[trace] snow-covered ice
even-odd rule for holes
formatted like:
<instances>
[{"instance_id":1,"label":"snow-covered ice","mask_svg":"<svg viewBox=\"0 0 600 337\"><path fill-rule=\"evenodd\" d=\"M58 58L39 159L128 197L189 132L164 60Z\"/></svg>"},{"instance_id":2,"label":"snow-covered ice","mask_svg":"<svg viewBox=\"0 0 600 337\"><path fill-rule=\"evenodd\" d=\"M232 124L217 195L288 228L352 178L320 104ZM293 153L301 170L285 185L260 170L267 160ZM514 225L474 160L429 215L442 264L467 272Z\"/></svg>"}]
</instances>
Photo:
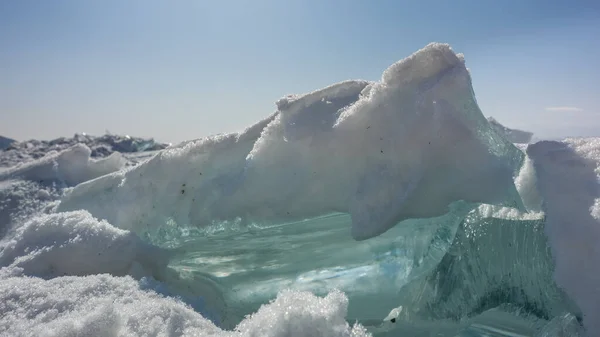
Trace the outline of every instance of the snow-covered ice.
<instances>
[{"instance_id":1,"label":"snow-covered ice","mask_svg":"<svg viewBox=\"0 0 600 337\"><path fill-rule=\"evenodd\" d=\"M169 220L181 225L205 226L218 222L242 219L247 222L278 223L312 217L334 212L346 212L352 216L352 237L363 240L379 235L404 219L433 217L445 214L453 201L463 200L472 202L501 203L523 207L512 178L524 155L493 130L478 108L471 92L470 76L460 55L456 55L447 45L433 44L386 69L380 82L347 81L304 95L287 97L277 101L277 113L238 134L222 135L165 150L145 163L127 171L122 171L79 185L64 198L59 206L60 211L84 209L118 227L141 232L157 230Z\"/></svg>"},{"instance_id":2,"label":"snow-covered ice","mask_svg":"<svg viewBox=\"0 0 600 337\"><path fill-rule=\"evenodd\" d=\"M239 133L213 136L169 147L113 136L103 140L83 135L50 143L33 141L9 144L2 162L13 163L16 157L24 162L0 171L0 267L0 336L335 336L393 335L399 331L422 332L445 331L451 336L513 331L501 324L512 319L541 336L560 336L560 331L581 334L581 321L588 337L600 334L599 275L595 270L600 260L600 139L572 139L515 146L512 142L529 143L532 134L508 128L483 116L476 103L464 57L444 44L431 44L386 69L379 81L350 80L302 95L290 95L277 100L275 112ZM359 282L346 293L331 287L346 287ZM269 289L277 297L264 300ZM285 290L278 285L304 287ZM289 257L307 257L302 262Z\"/></svg>"},{"instance_id":3,"label":"snow-covered ice","mask_svg":"<svg viewBox=\"0 0 600 337\"><path fill-rule=\"evenodd\" d=\"M538 186L544 199L543 206L546 213L546 232L550 242L556 265L555 275L557 281L577 303L583 312L583 321L591 337L600 334L600 273L597 269L600 263L600 214L597 209L600 204L600 138L568 139L562 142L544 141L529 146L527 152L534 162L539 182Z\"/></svg>"}]
</instances>

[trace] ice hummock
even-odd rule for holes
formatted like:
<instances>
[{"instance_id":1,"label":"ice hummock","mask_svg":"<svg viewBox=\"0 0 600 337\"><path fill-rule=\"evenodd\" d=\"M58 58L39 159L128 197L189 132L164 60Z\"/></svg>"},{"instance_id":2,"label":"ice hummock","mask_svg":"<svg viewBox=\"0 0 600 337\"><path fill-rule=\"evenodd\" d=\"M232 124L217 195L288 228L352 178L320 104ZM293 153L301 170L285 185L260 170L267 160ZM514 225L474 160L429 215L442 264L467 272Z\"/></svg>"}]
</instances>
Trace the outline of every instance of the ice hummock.
<instances>
[{"instance_id":1,"label":"ice hummock","mask_svg":"<svg viewBox=\"0 0 600 337\"><path fill-rule=\"evenodd\" d=\"M600 335L600 273L596 269L600 262L600 195L600 138L568 139L561 142L553 141L544 141L531 145L527 149L527 153L532 159L537 173L539 190L544 197L543 207L546 213L546 224L545 231L551 247L555 262L555 279L578 304L583 314L583 322L590 336Z\"/></svg>"},{"instance_id":2,"label":"ice hummock","mask_svg":"<svg viewBox=\"0 0 600 337\"><path fill-rule=\"evenodd\" d=\"M527 149L528 158L485 119L477 107L462 55L455 55L447 45L433 44L387 69L380 82L347 81L305 95L289 96L277 101L278 111L243 132L187 142L157 154L145 163L102 176L69 189L57 209L46 208L47 215L14 221L15 227L0 242L0 328L12 335L124 335L306 336L427 335L470 336L474 334L531 335L534 330L546 336L563 331L579 333L581 320L592 337L596 332L598 294L594 290L596 276L585 263L599 260L593 245L599 210L595 189L598 175L588 173L598 153L596 140L570 140L552 145L535 143ZM7 194L36 185L44 161L2 174ZM86 164L70 170L66 164L63 168L84 181L91 170ZM51 184L62 191L67 184L61 175L50 175ZM391 328L385 315L401 305ZM567 180L572 168L579 173ZM572 217L584 220L572 226ZM333 212L351 213L320 216Z\"/></svg>"},{"instance_id":3,"label":"ice hummock","mask_svg":"<svg viewBox=\"0 0 600 337\"><path fill-rule=\"evenodd\" d=\"M273 116L238 134L222 135L168 149L139 166L79 185L62 200L58 211L84 209L116 226L140 233L157 231L169 222L182 226L208 226L214 223L239 220L249 223L283 223L338 212L349 213L352 219L351 233L355 239L364 240L385 232L404 219L438 217L448 212L450 203L461 200L476 203L500 203L523 207L512 179L524 158L521 152L492 129L479 110L473 96L470 77L462 59L445 44L432 44L386 69L380 82L347 81L305 95L285 97L277 102L278 110Z\"/></svg>"}]
</instances>

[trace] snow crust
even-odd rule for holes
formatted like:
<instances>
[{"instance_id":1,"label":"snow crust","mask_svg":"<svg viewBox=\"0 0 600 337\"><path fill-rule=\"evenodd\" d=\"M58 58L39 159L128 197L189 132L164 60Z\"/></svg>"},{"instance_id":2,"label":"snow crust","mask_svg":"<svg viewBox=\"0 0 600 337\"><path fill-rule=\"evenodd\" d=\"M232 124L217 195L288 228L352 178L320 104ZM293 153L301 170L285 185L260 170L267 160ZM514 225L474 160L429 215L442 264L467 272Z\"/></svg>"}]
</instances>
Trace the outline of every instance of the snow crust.
<instances>
[{"instance_id":1,"label":"snow crust","mask_svg":"<svg viewBox=\"0 0 600 337\"><path fill-rule=\"evenodd\" d=\"M96 217L107 220L113 225L140 233L155 231L169 223L185 226L206 226L219 222L237 220L260 223L281 223L336 212L350 213L352 220L352 236L359 241L379 235L404 219L436 217L447 213L449 204L459 200L496 204L506 204L522 208L522 203L513 182L523 157L522 153L500 135L493 131L474 100L469 74L462 59L445 44L432 44L388 68L379 82L347 81L304 95L286 97L277 102L278 112L239 134L221 135L167 149L148 161L130 170L122 171L79 185L62 200L58 211L85 209Z\"/></svg>"}]
</instances>

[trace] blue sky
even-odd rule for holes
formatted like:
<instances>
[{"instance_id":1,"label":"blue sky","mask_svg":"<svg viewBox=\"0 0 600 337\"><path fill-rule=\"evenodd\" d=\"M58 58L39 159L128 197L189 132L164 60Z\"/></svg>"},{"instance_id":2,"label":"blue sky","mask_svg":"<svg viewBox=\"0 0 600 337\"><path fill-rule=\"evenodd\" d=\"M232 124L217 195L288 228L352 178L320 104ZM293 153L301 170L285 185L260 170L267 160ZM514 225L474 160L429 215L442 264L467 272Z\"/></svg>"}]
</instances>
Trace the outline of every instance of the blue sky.
<instances>
[{"instance_id":1,"label":"blue sky","mask_svg":"<svg viewBox=\"0 0 600 337\"><path fill-rule=\"evenodd\" d=\"M472 74L478 101L485 115L492 115L508 126L529 129L544 137L571 135L600 135L600 98L597 87L600 76L600 5L599 1L505 0L406 1L304 0L207 1L101 0L10 1L0 1L0 134L21 140L30 138L47 139L83 132L102 135L106 130L115 133L154 137L163 141L176 142L220 132L237 131L274 111L274 102L283 95L310 91L346 79L378 79L386 67L432 41L451 43L456 52L463 52Z\"/></svg>"}]
</instances>

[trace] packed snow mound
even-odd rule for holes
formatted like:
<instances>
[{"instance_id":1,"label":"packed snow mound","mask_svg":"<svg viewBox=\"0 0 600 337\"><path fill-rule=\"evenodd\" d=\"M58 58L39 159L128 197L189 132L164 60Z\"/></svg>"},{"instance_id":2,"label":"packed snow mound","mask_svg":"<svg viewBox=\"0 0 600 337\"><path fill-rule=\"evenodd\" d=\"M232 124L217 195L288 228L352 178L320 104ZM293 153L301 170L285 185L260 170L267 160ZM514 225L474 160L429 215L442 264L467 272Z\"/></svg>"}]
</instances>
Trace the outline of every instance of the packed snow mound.
<instances>
[{"instance_id":1,"label":"packed snow mound","mask_svg":"<svg viewBox=\"0 0 600 337\"><path fill-rule=\"evenodd\" d=\"M15 140L11 139L6 137L0 136L0 150L3 150L7 148L12 144L16 142Z\"/></svg>"},{"instance_id":2,"label":"packed snow mound","mask_svg":"<svg viewBox=\"0 0 600 337\"><path fill-rule=\"evenodd\" d=\"M235 330L242 336L247 337L310 336L335 336L344 337L369 335L363 327L359 325L350 326L345 320L348 304L348 300L342 292L334 291L323 298L318 297L308 292L283 291L269 304L263 306L255 313L240 323Z\"/></svg>"},{"instance_id":3,"label":"packed snow mound","mask_svg":"<svg viewBox=\"0 0 600 337\"><path fill-rule=\"evenodd\" d=\"M275 301L262 307L257 313L241 322L235 331L224 331L180 301L172 298L165 297L152 291L142 290L139 283L129 277L117 277L106 275L98 275L82 277L60 277L49 280L19 275L19 271L3 269L0 273L0 329L5 336L124 336L228 336L232 337L267 336L330 336L334 337L369 336L360 325L351 327L345 320L347 300L343 293L335 292L323 298L307 293L281 293Z\"/></svg>"},{"instance_id":4,"label":"packed snow mound","mask_svg":"<svg viewBox=\"0 0 600 337\"><path fill-rule=\"evenodd\" d=\"M78 211L38 216L17 229L14 234L0 242L0 267L19 268L27 275L49 278L65 275L88 275L102 273L109 273L113 275L157 276L165 269L168 261L168 253L143 241L133 233L115 228L105 221L99 221L84 211Z\"/></svg>"},{"instance_id":5,"label":"packed snow mound","mask_svg":"<svg viewBox=\"0 0 600 337\"><path fill-rule=\"evenodd\" d=\"M352 236L360 241L383 233L404 219L441 216L449 211L449 205L458 200L477 203L504 204L523 208L513 180L525 155L492 129L475 102L470 77L462 56L456 54L446 44L431 44L387 69L379 82L347 81L304 95L286 97L277 102L278 109L275 114L238 134L221 135L167 149L141 165L79 185L61 201L58 211L84 209L118 227L141 232L154 231L169 223L185 226L205 226L218 222L239 220L260 223L281 223L336 212L350 213L352 220Z\"/></svg>"},{"instance_id":6,"label":"packed snow mound","mask_svg":"<svg viewBox=\"0 0 600 337\"><path fill-rule=\"evenodd\" d=\"M512 129L500 124L497 120L492 117L488 117L489 122L496 131L505 137L511 142L513 143L526 144L530 142L533 136L533 133L526 131L516 129Z\"/></svg>"},{"instance_id":7,"label":"packed snow mound","mask_svg":"<svg viewBox=\"0 0 600 337\"><path fill-rule=\"evenodd\" d=\"M583 323L587 330L589 336L600 336L600 272L596 269L600 264L600 195L600 138L589 139L567 139L562 142L544 141L531 145L527 149L527 153L532 160L537 173L538 185L543 200L543 208L546 214L546 224L545 228L555 261L555 278L558 285L564 288L583 311Z\"/></svg>"},{"instance_id":8,"label":"packed snow mound","mask_svg":"<svg viewBox=\"0 0 600 337\"><path fill-rule=\"evenodd\" d=\"M39 159L15 166L7 170L0 172L0 180L15 179L21 179L46 183L58 182L70 186L74 186L82 182L117 171L125 166L125 159L118 153L114 153L107 157L99 159L91 159L91 151L86 145L78 144L59 152L51 152Z\"/></svg>"},{"instance_id":9,"label":"packed snow mound","mask_svg":"<svg viewBox=\"0 0 600 337\"><path fill-rule=\"evenodd\" d=\"M96 158L101 158L109 156L114 152L125 153L134 153L150 151L158 151L166 148L170 145L156 142L152 139L148 139L126 136L113 135L109 134L98 137L84 134L75 134L74 137L68 138L63 137L48 141L42 140L32 140L21 142L13 142L5 148L0 147L0 159L0 166L9 167L17 164L42 158L48 153L54 151L62 151L72 147L78 144L82 144L91 149L91 157Z\"/></svg>"}]
</instances>

